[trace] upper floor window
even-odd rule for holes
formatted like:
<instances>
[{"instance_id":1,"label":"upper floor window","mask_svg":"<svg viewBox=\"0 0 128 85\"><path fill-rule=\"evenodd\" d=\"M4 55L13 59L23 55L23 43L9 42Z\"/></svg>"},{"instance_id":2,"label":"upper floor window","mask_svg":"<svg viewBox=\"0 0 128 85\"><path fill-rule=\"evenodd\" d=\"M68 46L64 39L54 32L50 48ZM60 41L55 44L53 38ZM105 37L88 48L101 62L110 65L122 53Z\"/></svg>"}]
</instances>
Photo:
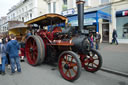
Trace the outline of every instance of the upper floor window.
<instances>
[{"instance_id":1,"label":"upper floor window","mask_svg":"<svg viewBox=\"0 0 128 85\"><path fill-rule=\"evenodd\" d=\"M63 6L62 7L63 11L67 10L67 0L63 0Z\"/></svg>"},{"instance_id":2,"label":"upper floor window","mask_svg":"<svg viewBox=\"0 0 128 85\"><path fill-rule=\"evenodd\" d=\"M53 2L53 13L57 12L56 11L56 2Z\"/></svg>"},{"instance_id":3,"label":"upper floor window","mask_svg":"<svg viewBox=\"0 0 128 85\"><path fill-rule=\"evenodd\" d=\"M84 0L85 2L84 6L85 4L85 6L89 6L89 0Z\"/></svg>"},{"instance_id":4,"label":"upper floor window","mask_svg":"<svg viewBox=\"0 0 128 85\"><path fill-rule=\"evenodd\" d=\"M67 0L63 0L64 5L67 5Z\"/></svg>"},{"instance_id":5,"label":"upper floor window","mask_svg":"<svg viewBox=\"0 0 128 85\"><path fill-rule=\"evenodd\" d=\"M101 0L101 4L108 3L109 3L110 0Z\"/></svg>"},{"instance_id":6,"label":"upper floor window","mask_svg":"<svg viewBox=\"0 0 128 85\"><path fill-rule=\"evenodd\" d=\"M51 3L48 3L48 12L51 13Z\"/></svg>"}]
</instances>

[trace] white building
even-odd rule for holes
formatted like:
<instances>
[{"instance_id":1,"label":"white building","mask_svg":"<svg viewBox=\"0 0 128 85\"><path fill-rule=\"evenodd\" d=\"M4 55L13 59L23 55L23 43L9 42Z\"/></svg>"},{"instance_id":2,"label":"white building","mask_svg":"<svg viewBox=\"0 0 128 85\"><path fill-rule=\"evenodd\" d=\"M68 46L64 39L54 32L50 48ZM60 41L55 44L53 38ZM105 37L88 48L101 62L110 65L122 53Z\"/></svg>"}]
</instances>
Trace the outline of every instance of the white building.
<instances>
[{"instance_id":1,"label":"white building","mask_svg":"<svg viewBox=\"0 0 128 85\"><path fill-rule=\"evenodd\" d=\"M5 32L9 31L8 30L8 28L7 17L5 16L3 17L1 17L0 22L0 33Z\"/></svg>"},{"instance_id":2,"label":"white building","mask_svg":"<svg viewBox=\"0 0 128 85\"><path fill-rule=\"evenodd\" d=\"M111 8L112 18L112 28L115 28L117 30L118 38L119 43L128 43L128 0L113 0L113 3ZM112 29L111 32L112 34Z\"/></svg>"},{"instance_id":3,"label":"white building","mask_svg":"<svg viewBox=\"0 0 128 85\"><path fill-rule=\"evenodd\" d=\"M61 7L63 3L62 0L21 0L18 4L14 6L10 9L8 15L7 13L8 19L8 21L16 20L19 21L23 21L25 22L34 18L38 17L47 13L59 13L60 15L62 8L63 7Z\"/></svg>"}]
</instances>

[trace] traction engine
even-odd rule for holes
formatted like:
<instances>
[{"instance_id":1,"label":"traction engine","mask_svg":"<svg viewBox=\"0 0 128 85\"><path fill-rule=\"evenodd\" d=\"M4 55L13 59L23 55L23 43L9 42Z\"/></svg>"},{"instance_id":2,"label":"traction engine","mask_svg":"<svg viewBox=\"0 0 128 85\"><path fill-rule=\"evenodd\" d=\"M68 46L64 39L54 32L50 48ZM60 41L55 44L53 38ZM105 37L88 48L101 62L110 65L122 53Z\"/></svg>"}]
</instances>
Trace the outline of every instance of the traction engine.
<instances>
[{"instance_id":1,"label":"traction engine","mask_svg":"<svg viewBox=\"0 0 128 85\"><path fill-rule=\"evenodd\" d=\"M92 72L92 73L97 71L101 68L102 64L102 58L99 52L94 49L91 49L89 40L87 34L85 30L83 30L83 9L84 3L83 1L79 1L77 2L78 8L78 21L79 29L76 29L72 27L66 27L63 29L62 29L59 27L55 27L49 31L43 29L38 32L37 31L37 35L32 35L26 40L25 53L29 64L36 66L43 63L44 62L50 63L54 63L58 62L58 68L60 73L63 78L69 81L73 81L79 78L81 73L81 69L82 67L87 71Z\"/></svg>"}]
</instances>

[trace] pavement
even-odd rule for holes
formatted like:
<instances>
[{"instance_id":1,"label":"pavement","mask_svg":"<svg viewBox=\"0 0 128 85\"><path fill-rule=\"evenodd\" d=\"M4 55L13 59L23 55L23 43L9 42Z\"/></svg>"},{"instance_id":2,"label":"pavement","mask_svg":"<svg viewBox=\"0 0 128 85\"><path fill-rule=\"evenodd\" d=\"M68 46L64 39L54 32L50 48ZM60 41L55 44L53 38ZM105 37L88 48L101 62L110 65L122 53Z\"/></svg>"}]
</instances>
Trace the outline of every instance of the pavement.
<instances>
[{"instance_id":1,"label":"pavement","mask_svg":"<svg viewBox=\"0 0 128 85\"><path fill-rule=\"evenodd\" d=\"M101 54L103 59L103 64L101 70L104 71L112 73L123 76L128 77L128 44L120 44L118 45L106 43L101 43L100 45L100 49L98 50Z\"/></svg>"}]
</instances>

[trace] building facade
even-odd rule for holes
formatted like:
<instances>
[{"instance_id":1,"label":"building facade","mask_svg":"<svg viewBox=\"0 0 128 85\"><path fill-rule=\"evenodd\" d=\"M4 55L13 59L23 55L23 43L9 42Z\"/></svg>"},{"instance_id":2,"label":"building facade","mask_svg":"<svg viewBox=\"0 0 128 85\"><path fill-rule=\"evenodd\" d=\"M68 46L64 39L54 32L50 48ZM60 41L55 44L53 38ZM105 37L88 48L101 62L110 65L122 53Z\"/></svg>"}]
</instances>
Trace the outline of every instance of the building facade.
<instances>
[{"instance_id":1,"label":"building facade","mask_svg":"<svg viewBox=\"0 0 128 85\"><path fill-rule=\"evenodd\" d=\"M6 16L2 17L1 16L0 23L0 33L7 32L8 31L8 27L7 18Z\"/></svg>"},{"instance_id":2,"label":"building facade","mask_svg":"<svg viewBox=\"0 0 128 85\"><path fill-rule=\"evenodd\" d=\"M128 43L128 7L127 9L128 4L128 0L115 0L115 1L112 5L112 9L111 7L112 11L111 9L112 13L112 28L115 28L117 30L118 38L119 43ZM112 34L112 29L111 32Z\"/></svg>"},{"instance_id":3,"label":"building facade","mask_svg":"<svg viewBox=\"0 0 128 85\"><path fill-rule=\"evenodd\" d=\"M60 14L62 9L62 7L61 7L63 3L62 4L62 0L23 0L18 3L18 4L14 6L10 9L8 15L7 13L8 19L8 21L12 21L15 20L19 21L23 21L25 22L37 17L38 17L47 13L56 13Z\"/></svg>"}]
</instances>

